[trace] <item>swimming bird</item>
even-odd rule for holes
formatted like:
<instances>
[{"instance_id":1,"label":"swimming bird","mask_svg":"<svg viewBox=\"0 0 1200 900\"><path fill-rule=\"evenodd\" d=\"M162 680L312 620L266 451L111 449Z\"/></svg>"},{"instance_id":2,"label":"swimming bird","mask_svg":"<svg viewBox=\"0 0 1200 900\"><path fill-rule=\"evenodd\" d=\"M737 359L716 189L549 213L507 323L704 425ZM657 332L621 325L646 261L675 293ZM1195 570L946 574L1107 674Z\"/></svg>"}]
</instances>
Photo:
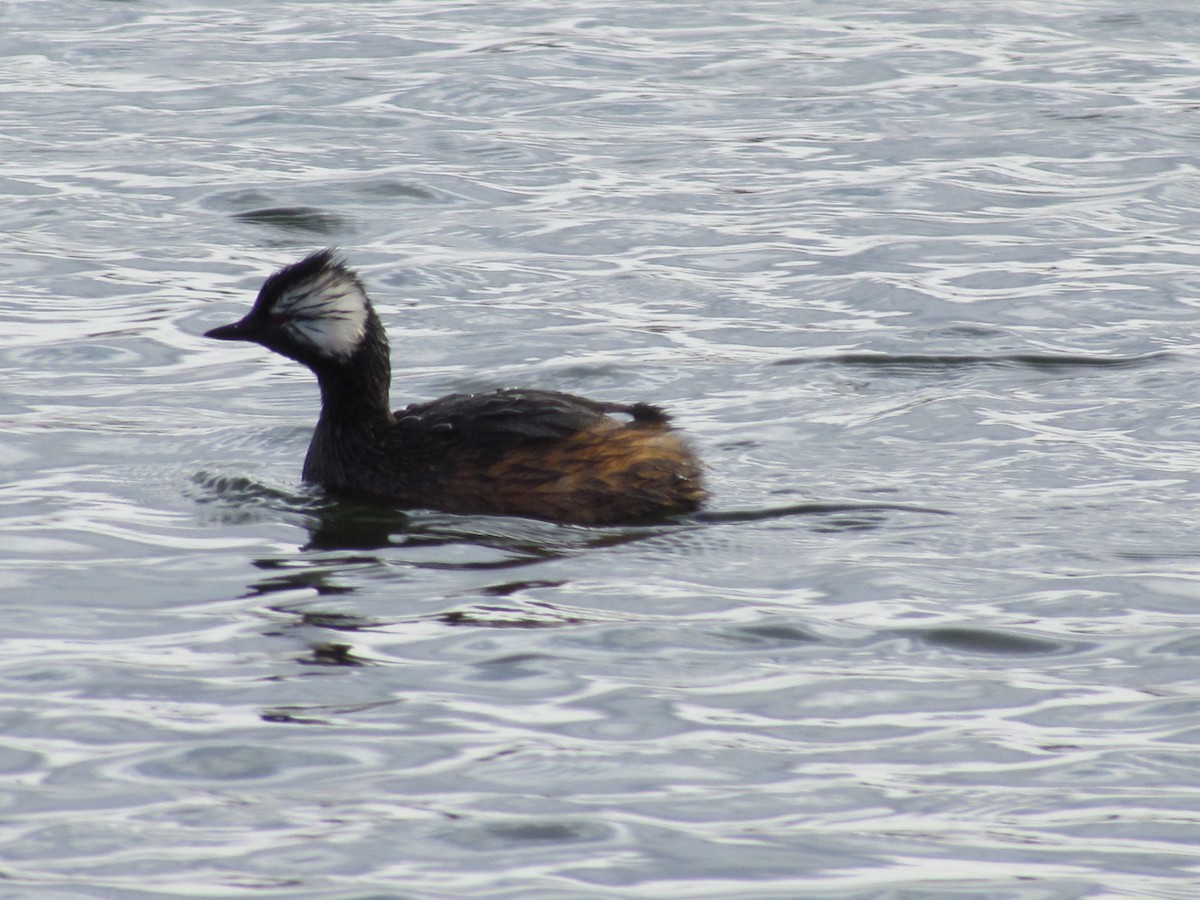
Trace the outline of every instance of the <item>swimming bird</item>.
<instances>
[{"instance_id":1,"label":"swimming bird","mask_svg":"<svg viewBox=\"0 0 1200 900\"><path fill-rule=\"evenodd\" d=\"M647 521L698 509L706 499L701 463L659 407L644 403L623 404L597 401L554 391L515 388L453 395L391 411L390 404L391 361L387 335L360 279L334 250L323 249L266 277L250 312L238 322L206 331L206 338L253 342L307 366L317 376L322 407L303 467L303 478L334 494L410 508L530 517L565 523L597 525Z\"/></svg>"}]
</instances>

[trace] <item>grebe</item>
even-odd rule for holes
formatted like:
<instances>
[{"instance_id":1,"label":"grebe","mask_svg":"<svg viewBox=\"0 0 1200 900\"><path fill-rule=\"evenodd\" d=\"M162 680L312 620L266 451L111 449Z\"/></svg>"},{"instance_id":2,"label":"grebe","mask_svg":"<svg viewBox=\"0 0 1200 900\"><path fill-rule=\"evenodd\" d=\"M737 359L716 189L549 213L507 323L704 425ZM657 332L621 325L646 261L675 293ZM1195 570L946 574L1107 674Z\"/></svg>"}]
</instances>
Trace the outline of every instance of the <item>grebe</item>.
<instances>
[{"instance_id":1,"label":"grebe","mask_svg":"<svg viewBox=\"0 0 1200 900\"><path fill-rule=\"evenodd\" d=\"M706 499L701 465L658 406L599 402L559 392L513 389L447 396L392 412L389 405L390 359L386 333L357 275L331 250L325 248L267 277L250 312L241 321L207 331L205 337L254 342L308 366L317 377L321 394L321 411L303 467L303 478L337 495L451 512L524 516L565 523L610 524L644 521L698 509Z\"/></svg>"}]
</instances>

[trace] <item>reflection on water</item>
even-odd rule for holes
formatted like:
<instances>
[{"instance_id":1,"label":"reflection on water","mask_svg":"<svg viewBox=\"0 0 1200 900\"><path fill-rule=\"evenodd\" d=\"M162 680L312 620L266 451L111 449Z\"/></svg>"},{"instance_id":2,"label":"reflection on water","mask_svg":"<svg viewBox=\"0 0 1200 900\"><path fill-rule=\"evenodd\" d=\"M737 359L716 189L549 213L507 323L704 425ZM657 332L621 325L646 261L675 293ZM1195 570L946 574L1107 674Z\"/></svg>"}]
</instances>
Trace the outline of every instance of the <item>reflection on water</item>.
<instances>
[{"instance_id":1,"label":"reflection on water","mask_svg":"<svg viewBox=\"0 0 1200 900\"><path fill-rule=\"evenodd\" d=\"M4 303L0 305L0 496L2 876L12 896L130 895L524 897L1193 896L1200 771L1195 760L1200 461L1196 448L1195 100L1200 18L1096 3L1057 5L614 4L586 9L533 3L173 5L9 4L0 36ZM632 528L586 528L340 503L298 483L319 400L310 376L287 363L199 338L249 304L265 272L320 246L339 245L370 280L393 342L396 406L457 391L524 385L669 407L707 461L715 503L699 515Z\"/></svg>"}]
</instances>

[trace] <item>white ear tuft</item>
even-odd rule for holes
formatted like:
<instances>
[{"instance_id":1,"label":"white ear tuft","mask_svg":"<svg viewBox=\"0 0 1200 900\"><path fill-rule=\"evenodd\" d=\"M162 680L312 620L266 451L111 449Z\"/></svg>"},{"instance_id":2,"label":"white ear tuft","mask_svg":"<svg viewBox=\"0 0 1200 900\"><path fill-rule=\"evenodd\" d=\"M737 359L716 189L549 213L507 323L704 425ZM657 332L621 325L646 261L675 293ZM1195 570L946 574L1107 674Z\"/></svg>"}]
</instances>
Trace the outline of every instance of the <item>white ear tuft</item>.
<instances>
[{"instance_id":1,"label":"white ear tuft","mask_svg":"<svg viewBox=\"0 0 1200 900\"><path fill-rule=\"evenodd\" d=\"M361 284L352 273L339 267L322 270L312 279L282 293L271 310L272 314L284 317L284 327L297 339L308 344L319 353L332 358L346 359L356 351L365 336L369 311L368 301Z\"/></svg>"}]
</instances>

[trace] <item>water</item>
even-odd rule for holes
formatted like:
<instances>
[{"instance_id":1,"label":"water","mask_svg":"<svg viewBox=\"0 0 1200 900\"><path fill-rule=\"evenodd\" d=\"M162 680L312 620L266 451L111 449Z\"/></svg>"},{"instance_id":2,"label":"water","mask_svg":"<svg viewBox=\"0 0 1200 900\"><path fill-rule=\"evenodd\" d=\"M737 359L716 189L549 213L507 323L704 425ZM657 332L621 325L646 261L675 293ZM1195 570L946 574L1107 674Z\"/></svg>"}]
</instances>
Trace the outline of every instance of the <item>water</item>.
<instances>
[{"instance_id":1,"label":"water","mask_svg":"<svg viewBox=\"0 0 1200 900\"><path fill-rule=\"evenodd\" d=\"M1200 224L1200 15L1180 3L607 3L72 3L38 0L0 10L2 247L0 570L0 897L1192 897L1200 893L1200 623L1195 235ZM393 337L396 405L455 391L520 384L669 407L710 465L714 504L702 517L650 527L593 529L338 504L298 483L317 398L310 375L279 357L198 337L245 311L266 272L333 243L363 272Z\"/></svg>"}]
</instances>

